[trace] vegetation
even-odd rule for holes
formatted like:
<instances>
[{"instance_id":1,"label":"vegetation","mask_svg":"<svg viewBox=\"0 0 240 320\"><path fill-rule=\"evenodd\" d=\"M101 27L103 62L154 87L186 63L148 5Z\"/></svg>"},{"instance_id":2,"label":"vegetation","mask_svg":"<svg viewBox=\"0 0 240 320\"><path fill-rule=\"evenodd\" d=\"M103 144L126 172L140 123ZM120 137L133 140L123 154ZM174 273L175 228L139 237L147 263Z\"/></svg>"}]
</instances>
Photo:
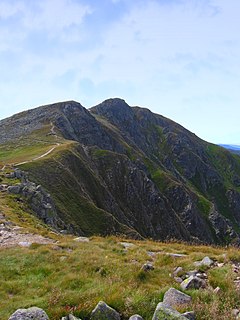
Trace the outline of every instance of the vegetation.
<instances>
[{"instance_id":1,"label":"vegetation","mask_svg":"<svg viewBox=\"0 0 240 320\"><path fill-rule=\"evenodd\" d=\"M162 300L164 292L171 286L179 289L179 285L169 275L176 266L182 266L185 271L192 270L194 261L199 260L208 255L221 261L233 258L240 259L238 250L233 248L226 249L203 246L192 246L180 243L160 243L149 241L132 241L136 245L126 250L118 241L124 240L114 237L103 238L93 237L89 243L78 243L70 237L60 237L58 244L46 245L33 245L29 248L9 248L0 250L0 271L2 278L0 285L1 302L0 300L1 319L6 319L18 308L29 307L35 305L46 310L51 319L58 319L71 312L75 315L84 318L89 316L91 311L99 301L103 300L121 313L125 319L135 313L141 314L145 320L151 319L157 303ZM240 296L233 286L233 273L230 265L226 264L223 268L214 268L209 271L209 283L214 288L218 286L222 289L220 295L213 294L211 289L193 290L189 292L193 299L193 304L186 309L195 309L198 319L224 319L231 319L231 309L237 307ZM150 250L157 253L154 262L155 269L149 272L142 271L141 267L145 262L153 259L146 253ZM188 254L183 258L174 258L165 254L168 252L175 252ZM225 258L224 253L228 253Z\"/></svg>"}]
</instances>

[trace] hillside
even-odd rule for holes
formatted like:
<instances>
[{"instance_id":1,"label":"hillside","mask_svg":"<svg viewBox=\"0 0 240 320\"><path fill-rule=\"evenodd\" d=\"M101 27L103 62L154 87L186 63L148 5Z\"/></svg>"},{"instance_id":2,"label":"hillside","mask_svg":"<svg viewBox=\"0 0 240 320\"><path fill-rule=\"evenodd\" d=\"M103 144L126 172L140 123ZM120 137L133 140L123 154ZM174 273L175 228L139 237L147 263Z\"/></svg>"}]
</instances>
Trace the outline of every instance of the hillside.
<instances>
[{"instance_id":1,"label":"hillside","mask_svg":"<svg viewBox=\"0 0 240 320\"><path fill-rule=\"evenodd\" d=\"M16 185L19 187L7 190L17 198L27 203L37 216L57 230L85 236L114 234L127 236L135 239L152 238L157 240L176 239L193 242L212 243L239 243L240 231L240 159L237 155L233 155L221 147L205 142L176 123L160 115L155 114L144 108L128 106L123 99L110 99L88 110L76 102L70 101L39 107L0 121L0 164L2 168L2 184L8 176L7 186ZM16 175L16 167L20 169Z\"/></svg>"}]
</instances>

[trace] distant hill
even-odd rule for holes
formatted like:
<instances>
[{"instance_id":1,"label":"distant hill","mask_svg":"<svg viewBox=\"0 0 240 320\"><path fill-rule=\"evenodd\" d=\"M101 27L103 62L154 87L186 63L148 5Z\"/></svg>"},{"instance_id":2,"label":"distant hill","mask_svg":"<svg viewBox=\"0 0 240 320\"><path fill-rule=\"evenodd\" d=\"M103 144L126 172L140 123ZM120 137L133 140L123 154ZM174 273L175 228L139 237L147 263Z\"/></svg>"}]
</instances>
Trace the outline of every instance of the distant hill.
<instances>
[{"instance_id":1,"label":"distant hill","mask_svg":"<svg viewBox=\"0 0 240 320\"><path fill-rule=\"evenodd\" d=\"M233 153L238 154L240 154L240 146L238 145L234 145L222 144L218 144L221 146Z\"/></svg>"},{"instance_id":2,"label":"distant hill","mask_svg":"<svg viewBox=\"0 0 240 320\"><path fill-rule=\"evenodd\" d=\"M54 218L45 217L45 221L55 221L58 216L65 231L83 235L102 234L124 234L133 238L174 239L207 243L220 243L239 242L240 232L240 161L239 157L216 145L205 142L178 124L145 108L131 107L122 99L115 98L107 100L88 110L74 100L40 107L21 113L0 121L0 164L4 169L13 166L18 167L28 174L29 179L42 187L51 197ZM21 193L21 201L32 199ZM37 215L41 206L35 205ZM38 190L34 190L35 200ZM50 209L49 216L53 213Z\"/></svg>"}]
</instances>

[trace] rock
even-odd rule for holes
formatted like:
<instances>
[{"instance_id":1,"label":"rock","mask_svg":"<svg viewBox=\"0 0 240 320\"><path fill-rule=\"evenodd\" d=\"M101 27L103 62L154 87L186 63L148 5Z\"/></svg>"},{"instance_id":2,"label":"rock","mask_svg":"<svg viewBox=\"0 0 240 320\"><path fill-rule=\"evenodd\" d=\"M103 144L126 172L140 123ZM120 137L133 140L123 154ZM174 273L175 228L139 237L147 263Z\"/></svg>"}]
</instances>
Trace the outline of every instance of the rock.
<instances>
[{"instance_id":1,"label":"rock","mask_svg":"<svg viewBox=\"0 0 240 320\"><path fill-rule=\"evenodd\" d=\"M128 319L131 320L143 320L143 319L140 315L136 314L134 315L133 315Z\"/></svg>"},{"instance_id":2,"label":"rock","mask_svg":"<svg viewBox=\"0 0 240 320\"><path fill-rule=\"evenodd\" d=\"M80 242L89 242L90 241L88 237L78 237L73 239L75 240L73 241Z\"/></svg>"},{"instance_id":3,"label":"rock","mask_svg":"<svg viewBox=\"0 0 240 320\"><path fill-rule=\"evenodd\" d=\"M149 271L154 270L154 266L150 263L145 263L141 268L141 270L145 271Z\"/></svg>"},{"instance_id":4,"label":"rock","mask_svg":"<svg viewBox=\"0 0 240 320\"><path fill-rule=\"evenodd\" d=\"M184 290L190 289L194 289L205 288L206 286L206 281L203 280L196 276L190 276L190 277L184 280L181 284L181 288Z\"/></svg>"},{"instance_id":5,"label":"rock","mask_svg":"<svg viewBox=\"0 0 240 320\"><path fill-rule=\"evenodd\" d=\"M178 277L178 274L183 272L183 268L181 267L176 267L173 272L173 274L172 272L173 277Z\"/></svg>"},{"instance_id":6,"label":"rock","mask_svg":"<svg viewBox=\"0 0 240 320\"><path fill-rule=\"evenodd\" d=\"M213 291L215 294L219 294L221 292L221 288L220 287L216 287Z\"/></svg>"},{"instance_id":7,"label":"rock","mask_svg":"<svg viewBox=\"0 0 240 320\"><path fill-rule=\"evenodd\" d=\"M9 186L7 189L8 192L14 194L20 194L22 187L21 185L16 185L12 186Z\"/></svg>"},{"instance_id":8,"label":"rock","mask_svg":"<svg viewBox=\"0 0 240 320\"><path fill-rule=\"evenodd\" d=\"M174 277L174 280L178 283L182 283L183 279L179 277Z\"/></svg>"},{"instance_id":9,"label":"rock","mask_svg":"<svg viewBox=\"0 0 240 320\"><path fill-rule=\"evenodd\" d=\"M32 243L27 241L22 241L18 243L19 246L24 247L30 247Z\"/></svg>"},{"instance_id":10,"label":"rock","mask_svg":"<svg viewBox=\"0 0 240 320\"><path fill-rule=\"evenodd\" d=\"M187 318L180 313L169 306L162 302L160 302L157 306L154 313L152 320L186 320Z\"/></svg>"},{"instance_id":11,"label":"rock","mask_svg":"<svg viewBox=\"0 0 240 320\"><path fill-rule=\"evenodd\" d=\"M133 247L136 246L132 243L126 242L121 242L118 244L120 244L126 249L131 248L129 247Z\"/></svg>"},{"instance_id":12,"label":"rock","mask_svg":"<svg viewBox=\"0 0 240 320\"><path fill-rule=\"evenodd\" d=\"M37 307L30 307L32 308L24 309L19 309L17 310L10 316L9 320L50 320L45 312L45 311Z\"/></svg>"},{"instance_id":13,"label":"rock","mask_svg":"<svg viewBox=\"0 0 240 320\"><path fill-rule=\"evenodd\" d=\"M240 312L239 309L233 309L231 313L232 313L233 316L237 317L238 316Z\"/></svg>"},{"instance_id":14,"label":"rock","mask_svg":"<svg viewBox=\"0 0 240 320\"><path fill-rule=\"evenodd\" d=\"M64 317L63 316L61 320L81 320L81 319L76 317L71 314L67 315L69 316Z\"/></svg>"},{"instance_id":15,"label":"rock","mask_svg":"<svg viewBox=\"0 0 240 320\"><path fill-rule=\"evenodd\" d=\"M182 314L184 317L190 320L195 320L196 318L195 313L192 311L188 312L186 312Z\"/></svg>"},{"instance_id":16,"label":"rock","mask_svg":"<svg viewBox=\"0 0 240 320\"><path fill-rule=\"evenodd\" d=\"M185 304L189 304L191 302L192 298L188 295L174 288L170 288L164 295L163 303L168 305L172 307L179 305Z\"/></svg>"},{"instance_id":17,"label":"rock","mask_svg":"<svg viewBox=\"0 0 240 320\"><path fill-rule=\"evenodd\" d=\"M220 268L224 266L224 263L217 263L217 267Z\"/></svg>"},{"instance_id":18,"label":"rock","mask_svg":"<svg viewBox=\"0 0 240 320\"><path fill-rule=\"evenodd\" d=\"M202 266L206 266L209 267L213 265L214 263L214 261L207 256L205 257L200 261L194 262L194 265L198 267Z\"/></svg>"},{"instance_id":19,"label":"rock","mask_svg":"<svg viewBox=\"0 0 240 320\"><path fill-rule=\"evenodd\" d=\"M172 253L166 253L167 255L173 257L174 258L178 258L185 257L188 255L184 254Z\"/></svg>"},{"instance_id":20,"label":"rock","mask_svg":"<svg viewBox=\"0 0 240 320\"><path fill-rule=\"evenodd\" d=\"M100 301L93 311L92 311L90 319L93 320L120 320L120 314L115 310L102 301Z\"/></svg>"},{"instance_id":21,"label":"rock","mask_svg":"<svg viewBox=\"0 0 240 320\"><path fill-rule=\"evenodd\" d=\"M202 265L206 266L210 266L209 267L213 265L214 263L214 261L207 256L203 258L201 262L202 264Z\"/></svg>"}]
</instances>

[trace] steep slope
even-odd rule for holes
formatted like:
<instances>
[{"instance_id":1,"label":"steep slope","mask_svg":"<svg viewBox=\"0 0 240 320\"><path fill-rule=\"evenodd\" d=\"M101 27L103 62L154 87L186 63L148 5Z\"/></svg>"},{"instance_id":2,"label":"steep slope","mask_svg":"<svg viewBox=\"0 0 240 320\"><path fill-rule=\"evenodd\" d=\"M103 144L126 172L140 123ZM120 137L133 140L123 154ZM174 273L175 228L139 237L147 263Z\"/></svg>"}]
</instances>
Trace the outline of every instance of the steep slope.
<instances>
[{"instance_id":1,"label":"steep slope","mask_svg":"<svg viewBox=\"0 0 240 320\"><path fill-rule=\"evenodd\" d=\"M49 154L41 158L28 158L25 164L19 165L28 175L29 180L41 185L50 194L56 209L55 213L63 223L66 230L84 235L122 233L135 238L150 237L157 239L180 239L188 241L200 241L211 243L239 242L240 229L240 162L238 156L231 155L228 151L204 141L174 122L162 116L154 114L147 109L136 107L131 108L122 99L109 99L99 105L87 110L77 102L71 101L40 107L0 121L0 151L4 157L1 165L17 163L13 150L17 142L21 147L21 152L26 158L29 153L29 146L40 153L39 146L55 147Z\"/></svg>"}]
</instances>

